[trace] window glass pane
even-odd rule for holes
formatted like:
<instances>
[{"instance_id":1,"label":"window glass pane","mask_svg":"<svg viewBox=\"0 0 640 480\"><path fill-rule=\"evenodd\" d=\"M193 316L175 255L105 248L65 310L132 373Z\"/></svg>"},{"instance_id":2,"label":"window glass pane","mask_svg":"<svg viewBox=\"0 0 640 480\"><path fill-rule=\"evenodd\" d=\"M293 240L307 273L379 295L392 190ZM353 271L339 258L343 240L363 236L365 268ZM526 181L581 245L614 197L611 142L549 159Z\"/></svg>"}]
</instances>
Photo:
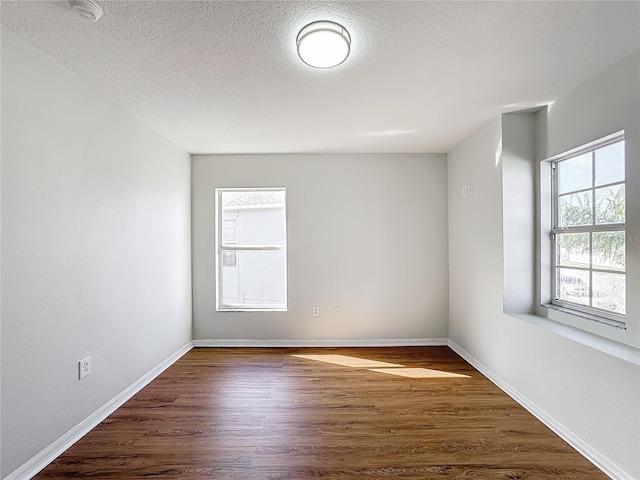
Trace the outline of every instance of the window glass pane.
<instances>
[{"instance_id":1,"label":"window glass pane","mask_svg":"<svg viewBox=\"0 0 640 480\"><path fill-rule=\"evenodd\" d=\"M595 155L595 185L601 185L623 181L625 180L625 142L619 142L596 150Z\"/></svg>"},{"instance_id":2,"label":"window glass pane","mask_svg":"<svg viewBox=\"0 0 640 480\"><path fill-rule=\"evenodd\" d=\"M222 266L225 267L236 267L236 252L234 251L223 251L222 254Z\"/></svg>"},{"instance_id":3,"label":"window glass pane","mask_svg":"<svg viewBox=\"0 0 640 480\"><path fill-rule=\"evenodd\" d=\"M617 231L615 232L593 232L593 268L599 268L604 269L625 271L625 231Z\"/></svg>"},{"instance_id":4,"label":"window glass pane","mask_svg":"<svg viewBox=\"0 0 640 480\"><path fill-rule=\"evenodd\" d=\"M597 224L620 223L625 223L625 185L621 184L615 186L595 189L596 221Z\"/></svg>"},{"instance_id":5,"label":"window glass pane","mask_svg":"<svg viewBox=\"0 0 640 480\"><path fill-rule=\"evenodd\" d=\"M558 193L567 193L592 187L592 153L589 152L582 155L566 160L558 162L557 166L558 176Z\"/></svg>"},{"instance_id":6,"label":"window glass pane","mask_svg":"<svg viewBox=\"0 0 640 480\"><path fill-rule=\"evenodd\" d=\"M563 268L558 268L557 273L556 290L557 299L584 305L589 305L589 273L586 271Z\"/></svg>"},{"instance_id":7,"label":"window glass pane","mask_svg":"<svg viewBox=\"0 0 640 480\"><path fill-rule=\"evenodd\" d=\"M221 196L222 206L222 219L224 224L233 219L236 223L236 241L232 243L225 241L223 231L223 245L261 246L270 245L285 245L285 191L258 190L254 191L222 192Z\"/></svg>"},{"instance_id":8,"label":"window glass pane","mask_svg":"<svg viewBox=\"0 0 640 480\"><path fill-rule=\"evenodd\" d=\"M593 224L592 215L592 207L591 203L592 191L579 193L566 195L559 197L559 227L581 226Z\"/></svg>"},{"instance_id":9,"label":"window glass pane","mask_svg":"<svg viewBox=\"0 0 640 480\"><path fill-rule=\"evenodd\" d=\"M590 233L573 233L571 234L557 234L557 243L558 265L572 267L590 268Z\"/></svg>"},{"instance_id":10,"label":"window glass pane","mask_svg":"<svg viewBox=\"0 0 640 480\"><path fill-rule=\"evenodd\" d=\"M626 291L625 278L624 274L619 274L599 272L594 271L592 275L593 277L593 306L605 310L621 314L626 314Z\"/></svg>"},{"instance_id":11,"label":"window glass pane","mask_svg":"<svg viewBox=\"0 0 640 480\"><path fill-rule=\"evenodd\" d=\"M284 250L250 250L248 251L235 251L236 257L236 263L234 267L226 267L221 269L221 278L222 296L221 305L248 306L264 305L270 308L277 307L285 307L286 287L286 262Z\"/></svg>"},{"instance_id":12,"label":"window glass pane","mask_svg":"<svg viewBox=\"0 0 640 480\"><path fill-rule=\"evenodd\" d=\"M223 217L222 244L226 246L233 245L237 245L237 220L234 213L233 218L228 218L232 216L228 214Z\"/></svg>"}]
</instances>

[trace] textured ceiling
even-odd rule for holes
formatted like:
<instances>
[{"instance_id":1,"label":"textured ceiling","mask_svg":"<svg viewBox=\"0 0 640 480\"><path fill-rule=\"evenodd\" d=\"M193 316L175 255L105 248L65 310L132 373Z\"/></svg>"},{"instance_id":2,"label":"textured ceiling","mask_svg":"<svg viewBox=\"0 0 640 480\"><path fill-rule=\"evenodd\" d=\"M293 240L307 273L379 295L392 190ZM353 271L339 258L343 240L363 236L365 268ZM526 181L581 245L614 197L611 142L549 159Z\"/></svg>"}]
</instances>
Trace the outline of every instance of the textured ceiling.
<instances>
[{"instance_id":1,"label":"textured ceiling","mask_svg":"<svg viewBox=\"0 0 640 480\"><path fill-rule=\"evenodd\" d=\"M368 152L446 152L485 121L500 113L546 104L640 47L640 2L407 2L125 1L101 1L106 15L96 24L75 15L66 2L34 1L2 1L2 23L190 153ZM308 22L324 19L342 23L352 36L352 54L344 64L332 70L309 69L295 56L295 35Z\"/></svg>"}]
</instances>

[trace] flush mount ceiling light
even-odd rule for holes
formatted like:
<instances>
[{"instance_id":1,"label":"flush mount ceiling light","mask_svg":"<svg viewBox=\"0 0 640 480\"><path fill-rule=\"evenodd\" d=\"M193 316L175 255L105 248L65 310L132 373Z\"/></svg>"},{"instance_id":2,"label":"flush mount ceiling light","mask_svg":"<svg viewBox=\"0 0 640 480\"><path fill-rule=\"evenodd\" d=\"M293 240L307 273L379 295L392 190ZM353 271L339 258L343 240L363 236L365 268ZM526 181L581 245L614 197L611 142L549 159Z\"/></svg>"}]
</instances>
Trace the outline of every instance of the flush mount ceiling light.
<instances>
[{"instance_id":1,"label":"flush mount ceiling light","mask_svg":"<svg viewBox=\"0 0 640 480\"><path fill-rule=\"evenodd\" d=\"M79 15L94 22L96 22L104 15L104 11L100 4L95 0L69 0L68 2L73 10Z\"/></svg>"},{"instance_id":2,"label":"flush mount ceiling light","mask_svg":"<svg viewBox=\"0 0 640 480\"><path fill-rule=\"evenodd\" d=\"M345 28L339 24L329 21L318 21L309 24L302 29L299 33L296 40L298 55L304 63L312 67L319 68L332 68L344 62L350 53L351 37Z\"/></svg>"}]
</instances>

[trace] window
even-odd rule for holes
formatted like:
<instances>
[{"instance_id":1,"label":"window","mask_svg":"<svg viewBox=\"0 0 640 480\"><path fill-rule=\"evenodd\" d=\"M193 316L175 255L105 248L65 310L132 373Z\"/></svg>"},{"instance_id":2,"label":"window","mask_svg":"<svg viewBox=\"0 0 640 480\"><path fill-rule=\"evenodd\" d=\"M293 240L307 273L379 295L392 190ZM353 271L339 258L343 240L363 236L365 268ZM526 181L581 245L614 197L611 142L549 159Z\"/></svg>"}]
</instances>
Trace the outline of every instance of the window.
<instances>
[{"instance_id":1,"label":"window","mask_svg":"<svg viewBox=\"0 0 640 480\"><path fill-rule=\"evenodd\" d=\"M284 188L232 189L216 189L216 262L217 280L216 303L218 311L287 310L286 192Z\"/></svg>"},{"instance_id":2,"label":"window","mask_svg":"<svg viewBox=\"0 0 640 480\"><path fill-rule=\"evenodd\" d=\"M552 162L553 185L552 241L552 303L593 319L621 327L625 327L626 301L625 247L625 145L623 135L619 134L589 145Z\"/></svg>"}]
</instances>

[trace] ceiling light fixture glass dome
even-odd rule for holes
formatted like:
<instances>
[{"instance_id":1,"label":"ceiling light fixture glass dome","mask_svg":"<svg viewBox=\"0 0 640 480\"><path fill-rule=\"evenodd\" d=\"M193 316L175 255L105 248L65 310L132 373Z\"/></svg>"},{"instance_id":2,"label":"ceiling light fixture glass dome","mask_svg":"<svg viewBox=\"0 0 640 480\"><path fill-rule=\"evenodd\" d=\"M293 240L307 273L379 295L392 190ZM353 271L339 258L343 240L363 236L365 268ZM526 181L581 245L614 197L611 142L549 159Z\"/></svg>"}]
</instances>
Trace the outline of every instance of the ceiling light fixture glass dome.
<instances>
[{"instance_id":1,"label":"ceiling light fixture glass dome","mask_svg":"<svg viewBox=\"0 0 640 480\"><path fill-rule=\"evenodd\" d=\"M342 26L334 22L328 21L317 21L309 24L300 30L296 40L298 55L305 64L315 68L331 68L339 65L345 61L350 52L351 37L346 29Z\"/></svg>"}]
</instances>

